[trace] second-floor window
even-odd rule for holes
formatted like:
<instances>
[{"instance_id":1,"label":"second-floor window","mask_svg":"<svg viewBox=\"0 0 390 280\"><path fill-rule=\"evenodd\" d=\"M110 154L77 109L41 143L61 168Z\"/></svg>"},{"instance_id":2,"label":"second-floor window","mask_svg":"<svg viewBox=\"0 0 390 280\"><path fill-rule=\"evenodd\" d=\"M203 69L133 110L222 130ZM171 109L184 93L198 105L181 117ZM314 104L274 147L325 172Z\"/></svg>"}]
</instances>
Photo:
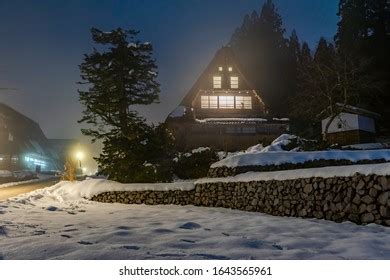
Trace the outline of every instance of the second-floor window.
<instances>
[{"instance_id":1,"label":"second-floor window","mask_svg":"<svg viewBox=\"0 0 390 280\"><path fill-rule=\"evenodd\" d=\"M236 76L231 76L230 78L231 84L231 88L234 89L238 89L238 77Z\"/></svg>"},{"instance_id":2,"label":"second-floor window","mask_svg":"<svg viewBox=\"0 0 390 280\"><path fill-rule=\"evenodd\" d=\"M213 88L216 89L221 89L222 85L222 77L220 76L214 76L213 79Z\"/></svg>"}]
</instances>

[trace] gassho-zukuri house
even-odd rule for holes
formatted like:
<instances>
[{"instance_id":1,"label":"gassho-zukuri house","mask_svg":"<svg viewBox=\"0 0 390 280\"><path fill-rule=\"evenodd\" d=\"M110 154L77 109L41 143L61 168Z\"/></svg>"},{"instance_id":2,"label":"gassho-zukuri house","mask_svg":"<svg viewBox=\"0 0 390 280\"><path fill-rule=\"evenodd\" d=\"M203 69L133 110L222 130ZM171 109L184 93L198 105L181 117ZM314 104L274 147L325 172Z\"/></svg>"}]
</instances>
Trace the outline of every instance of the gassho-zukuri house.
<instances>
[{"instance_id":1,"label":"gassho-zukuri house","mask_svg":"<svg viewBox=\"0 0 390 280\"><path fill-rule=\"evenodd\" d=\"M206 146L221 150L230 151L240 150L259 143L271 141L289 129L289 120L285 118L272 118L269 114L267 107L258 91L252 86L233 51L230 47L222 47L217 53L206 69L201 75L179 105L168 117L166 122L174 133L177 147L181 150L188 150L199 147Z\"/></svg>"}]
</instances>

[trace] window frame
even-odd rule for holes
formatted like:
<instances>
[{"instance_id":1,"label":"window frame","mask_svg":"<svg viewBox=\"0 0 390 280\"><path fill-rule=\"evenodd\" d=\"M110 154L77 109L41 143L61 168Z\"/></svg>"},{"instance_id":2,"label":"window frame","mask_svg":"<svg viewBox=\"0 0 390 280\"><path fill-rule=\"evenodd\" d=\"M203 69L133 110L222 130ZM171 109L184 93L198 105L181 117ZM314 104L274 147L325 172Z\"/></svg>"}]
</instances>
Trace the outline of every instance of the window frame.
<instances>
[{"instance_id":1,"label":"window frame","mask_svg":"<svg viewBox=\"0 0 390 280\"><path fill-rule=\"evenodd\" d=\"M216 89L221 89L222 87L222 76L213 76L213 88Z\"/></svg>"},{"instance_id":2,"label":"window frame","mask_svg":"<svg viewBox=\"0 0 390 280\"><path fill-rule=\"evenodd\" d=\"M230 88L233 89L238 89L239 87L239 77L237 76L230 76Z\"/></svg>"}]
</instances>

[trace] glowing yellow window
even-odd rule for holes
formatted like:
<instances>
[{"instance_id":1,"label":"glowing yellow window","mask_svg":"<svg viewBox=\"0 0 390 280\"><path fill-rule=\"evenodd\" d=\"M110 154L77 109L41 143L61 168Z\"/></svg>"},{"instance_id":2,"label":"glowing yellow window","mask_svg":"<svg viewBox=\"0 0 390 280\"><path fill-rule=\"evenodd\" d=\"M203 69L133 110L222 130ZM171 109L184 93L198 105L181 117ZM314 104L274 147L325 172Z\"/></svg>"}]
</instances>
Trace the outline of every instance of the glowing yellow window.
<instances>
[{"instance_id":1,"label":"glowing yellow window","mask_svg":"<svg viewBox=\"0 0 390 280\"><path fill-rule=\"evenodd\" d=\"M232 67L228 67L228 71L231 72L232 72L233 68Z\"/></svg>"},{"instance_id":2,"label":"glowing yellow window","mask_svg":"<svg viewBox=\"0 0 390 280\"><path fill-rule=\"evenodd\" d=\"M244 109L252 109L252 97L248 96L244 96Z\"/></svg>"},{"instance_id":3,"label":"glowing yellow window","mask_svg":"<svg viewBox=\"0 0 390 280\"><path fill-rule=\"evenodd\" d=\"M236 103L235 101L236 110L237 109L244 109L244 96L235 96Z\"/></svg>"},{"instance_id":4,"label":"glowing yellow window","mask_svg":"<svg viewBox=\"0 0 390 280\"><path fill-rule=\"evenodd\" d=\"M213 87L216 89L220 89L222 86L222 77L220 76L214 76L213 79Z\"/></svg>"},{"instance_id":5,"label":"glowing yellow window","mask_svg":"<svg viewBox=\"0 0 390 280\"><path fill-rule=\"evenodd\" d=\"M234 89L238 89L238 77L234 76L231 76L230 81L231 79L231 88Z\"/></svg>"},{"instance_id":6,"label":"glowing yellow window","mask_svg":"<svg viewBox=\"0 0 390 280\"><path fill-rule=\"evenodd\" d=\"M220 70L218 71L223 71L223 67L221 66L217 68Z\"/></svg>"},{"instance_id":7,"label":"glowing yellow window","mask_svg":"<svg viewBox=\"0 0 390 280\"><path fill-rule=\"evenodd\" d=\"M217 109L218 107L218 96L209 96L209 108L213 109Z\"/></svg>"},{"instance_id":8,"label":"glowing yellow window","mask_svg":"<svg viewBox=\"0 0 390 280\"><path fill-rule=\"evenodd\" d=\"M219 96L219 108L222 109L234 109L234 96Z\"/></svg>"},{"instance_id":9,"label":"glowing yellow window","mask_svg":"<svg viewBox=\"0 0 390 280\"><path fill-rule=\"evenodd\" d=\"M209 108L209 96L201 96L201 108Z\"/></svg>"}]
</instances>

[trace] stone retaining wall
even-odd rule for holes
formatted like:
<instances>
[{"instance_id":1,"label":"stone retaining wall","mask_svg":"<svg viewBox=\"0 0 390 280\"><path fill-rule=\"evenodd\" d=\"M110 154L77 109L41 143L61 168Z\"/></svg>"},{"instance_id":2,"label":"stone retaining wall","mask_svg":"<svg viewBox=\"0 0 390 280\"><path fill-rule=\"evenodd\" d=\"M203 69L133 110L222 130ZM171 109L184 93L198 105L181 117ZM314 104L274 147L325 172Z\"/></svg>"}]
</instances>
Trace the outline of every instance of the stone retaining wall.
<instances>
[{"instance_id":1,"label":"stone retaining wall","mask_svg":"<svg viewBox=\"0 0 390 280\"><path fill-rule=\"evenodd\" d=\"M271 171L292 170L298 169L313 168L333 166L344 166L348 165L369 164L375 164L389 162L384 159L370 160L362 160L355 162L348 160L326 160L321 159L317 160L309 161L301 163L288 163L276 165L259 165L243 166L231 167L223 166L214 168L210 168L208 173L208 177L214 178L223 177L234 176L238 174L252 171L255 172L267 172Z\"/></svg>"},{"instance_id":2,"label":"stone retaining wall","mask_svg":"<svg viewBox=\"0 0 390 280\"><path fill-rule=\"evenodd\" d=\"M349 221L361 224L375 223L390 226L390 177L373 175L367 176L357 174L351 177L317 178L300 179L280 181L275 180L267 181L235 182L221 183L223 182L197 184L193 191L165 191L115 192L103 193L92 197L93 201L145 204L153 205L160 204L167 204L190 205L213 207L221 207L266 213L273 215L325 219L338 222Z\"/></svg>"}]
</instances>

